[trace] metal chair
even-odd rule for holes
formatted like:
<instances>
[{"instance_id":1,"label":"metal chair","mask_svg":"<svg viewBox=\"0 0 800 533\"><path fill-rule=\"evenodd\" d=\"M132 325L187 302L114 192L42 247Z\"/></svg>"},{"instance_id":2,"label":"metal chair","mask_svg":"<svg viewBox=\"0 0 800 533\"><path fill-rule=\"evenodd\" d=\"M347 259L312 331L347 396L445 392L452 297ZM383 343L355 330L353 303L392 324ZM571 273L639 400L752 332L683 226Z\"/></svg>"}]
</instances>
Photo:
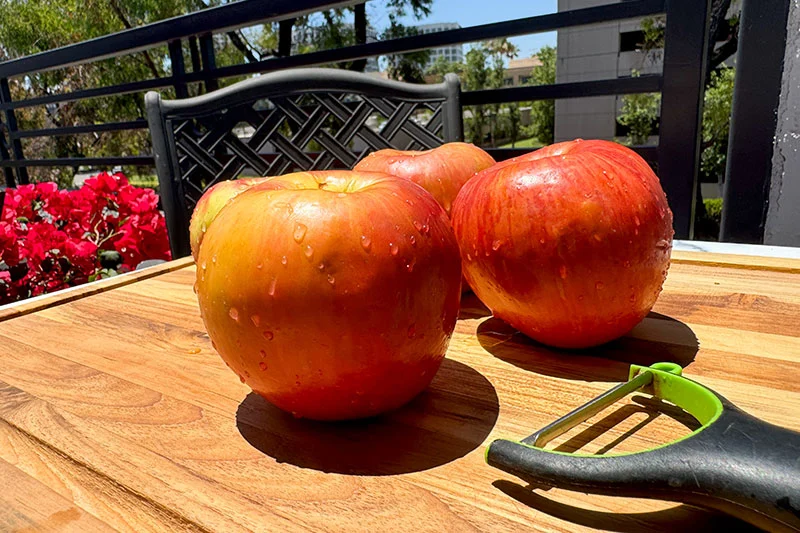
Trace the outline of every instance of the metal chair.
<instances>
[{"instance_id":1,"label":"metal chair","mask_svg":"<svg viewBox=\"0 0 800 533\"><path fill-rule=\"evenodd\" d=\"M408 149L428 149L463 138L459 79L450 73L441 84L417 85L379 79L369 75L341 70L317 68L280 71L243 81L205 95L181 100L163 100L157 92L147 92L145 99L161 196L173 257L181 257L190 254L188 230L191 213L200 197L207 188L222 180L234 179L243 172L264 176L280 175L290 171L350 168L369 152L385 148Z\"/></svg>"}]
</instances>

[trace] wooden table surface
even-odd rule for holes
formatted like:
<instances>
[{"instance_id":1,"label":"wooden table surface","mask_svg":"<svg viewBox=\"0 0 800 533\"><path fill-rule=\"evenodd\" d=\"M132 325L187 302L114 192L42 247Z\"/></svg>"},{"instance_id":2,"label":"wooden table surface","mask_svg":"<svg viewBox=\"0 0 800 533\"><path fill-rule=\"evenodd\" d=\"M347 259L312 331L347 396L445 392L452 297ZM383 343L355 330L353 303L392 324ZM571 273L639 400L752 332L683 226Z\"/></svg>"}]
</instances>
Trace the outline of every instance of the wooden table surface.
<instances>
[{"instance_id":1,"label":"wooden table surface","mask_svg":"<svg viewBox=\"0 0 800 533\"><path fill-rule=\"evenodd\" d=\"M249 392L216 355L202 325L193 289L194 267L184 260L0 309L0 531L387 531L573 531L591 528L620 531L693 531L744 526L733 519L675 503L587 495L556 490L530 490L517 480L484 464L484 448L496 437L521 438L627 377L628 364L670 360L686 366L686 374L703 382L753 414L780 425L800 429L800 261L676 252L666 286L652 314L626 337L598 349L570 353L551 350L528 340L488 314L474 297L467 298L446 359L431 388L401 410L375 420L327 425L292 419ZM604 412L555 443L560 449L596 452L643 449L687 433L689 422L678 415L657 415L637 396Z\"/></svg>"}]
</instances>

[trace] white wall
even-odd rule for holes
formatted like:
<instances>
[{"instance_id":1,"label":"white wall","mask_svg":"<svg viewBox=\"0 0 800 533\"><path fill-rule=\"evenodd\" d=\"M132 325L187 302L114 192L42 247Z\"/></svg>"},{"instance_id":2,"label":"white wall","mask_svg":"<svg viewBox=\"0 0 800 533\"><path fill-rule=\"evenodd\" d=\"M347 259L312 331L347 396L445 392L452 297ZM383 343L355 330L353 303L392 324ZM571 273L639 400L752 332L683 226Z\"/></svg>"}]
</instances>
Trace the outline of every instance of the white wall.
<instances>
[{"instance_id":1,"label":"white wall","mask_svg":"<svg viewBox=\"0 0 800 533\"><path fill-rule=\"evenodd\" d=\"M790 7L787 30L787 42L784 60L784 68L773 155L771 184L764 239L765 244L792 246L800 246L800 6L800 0L794 0Z\"/></svg>"}]
</instances>

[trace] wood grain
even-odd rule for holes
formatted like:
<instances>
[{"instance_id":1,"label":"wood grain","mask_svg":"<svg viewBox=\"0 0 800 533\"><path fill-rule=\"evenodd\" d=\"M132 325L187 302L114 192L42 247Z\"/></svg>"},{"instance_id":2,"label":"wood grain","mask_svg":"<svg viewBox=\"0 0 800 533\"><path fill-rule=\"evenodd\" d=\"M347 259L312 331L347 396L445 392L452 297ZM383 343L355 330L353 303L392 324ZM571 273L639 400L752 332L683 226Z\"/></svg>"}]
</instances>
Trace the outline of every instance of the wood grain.
<instances>
[{"instance_id":1,"label":"wood grain","mask_svg":"<svg viewBox=\"0 0 800 533\"><path fill-rule=\"evenodd\" d=\"M192 289L194 270L186 260L162 266L161 273L122 283L109 281L82 294L52 295L49 300L5 316L0 333L0 482L13 488L0 496L0 530L153 531L572 531L590 529L673 531L742 527L732 519L674 503L594 496L558 491L533 491L483 462L485 447L496 437L521 438L624 379L629 365L671 360L686 366L686 373L715 389L746 410L773 423L799 429L800 386L791 377L800 373L800 273L790 260L769 260L763 269L678 253L655 311L624 338L597 349L569 353L540 346L491 316L474 297L466 297L446 361L429 390L400 410L375 420L342 424L322 424L293 419L270 406L238 381L214 352L202 325ZM692 423L676 413L659 414L642 396L635 396L582 425L553 443L558 449L595 452L636 450L672 440L689 431ZM45 502L31 507L32 498Z\"/></svg>"}]
</instances>

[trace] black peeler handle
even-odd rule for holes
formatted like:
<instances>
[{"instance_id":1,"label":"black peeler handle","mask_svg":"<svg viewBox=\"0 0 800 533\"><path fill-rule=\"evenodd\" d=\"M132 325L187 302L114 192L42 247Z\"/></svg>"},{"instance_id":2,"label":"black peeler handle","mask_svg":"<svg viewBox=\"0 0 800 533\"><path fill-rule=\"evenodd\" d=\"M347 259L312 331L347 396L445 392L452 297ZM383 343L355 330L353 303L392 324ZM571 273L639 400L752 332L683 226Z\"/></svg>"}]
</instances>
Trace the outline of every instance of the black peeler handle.
<instances>
[{"instance_id":1,"label":"black peeler handle","mask_svg":"<svg viewBox=\"0 0 800 533\"><path fill-rule=\"evenodd\" d=\"M711 390L722 404L722 412L712 423L682 440L652 450L624 455L590 456L555 452L508 440L496 440L488 448L486 458L488 463L529 483L588 493L668 500L716 509L739 518L768 531L800 531L800 433L772 425L745 413Z\"/></svg>"}]
</instances>

